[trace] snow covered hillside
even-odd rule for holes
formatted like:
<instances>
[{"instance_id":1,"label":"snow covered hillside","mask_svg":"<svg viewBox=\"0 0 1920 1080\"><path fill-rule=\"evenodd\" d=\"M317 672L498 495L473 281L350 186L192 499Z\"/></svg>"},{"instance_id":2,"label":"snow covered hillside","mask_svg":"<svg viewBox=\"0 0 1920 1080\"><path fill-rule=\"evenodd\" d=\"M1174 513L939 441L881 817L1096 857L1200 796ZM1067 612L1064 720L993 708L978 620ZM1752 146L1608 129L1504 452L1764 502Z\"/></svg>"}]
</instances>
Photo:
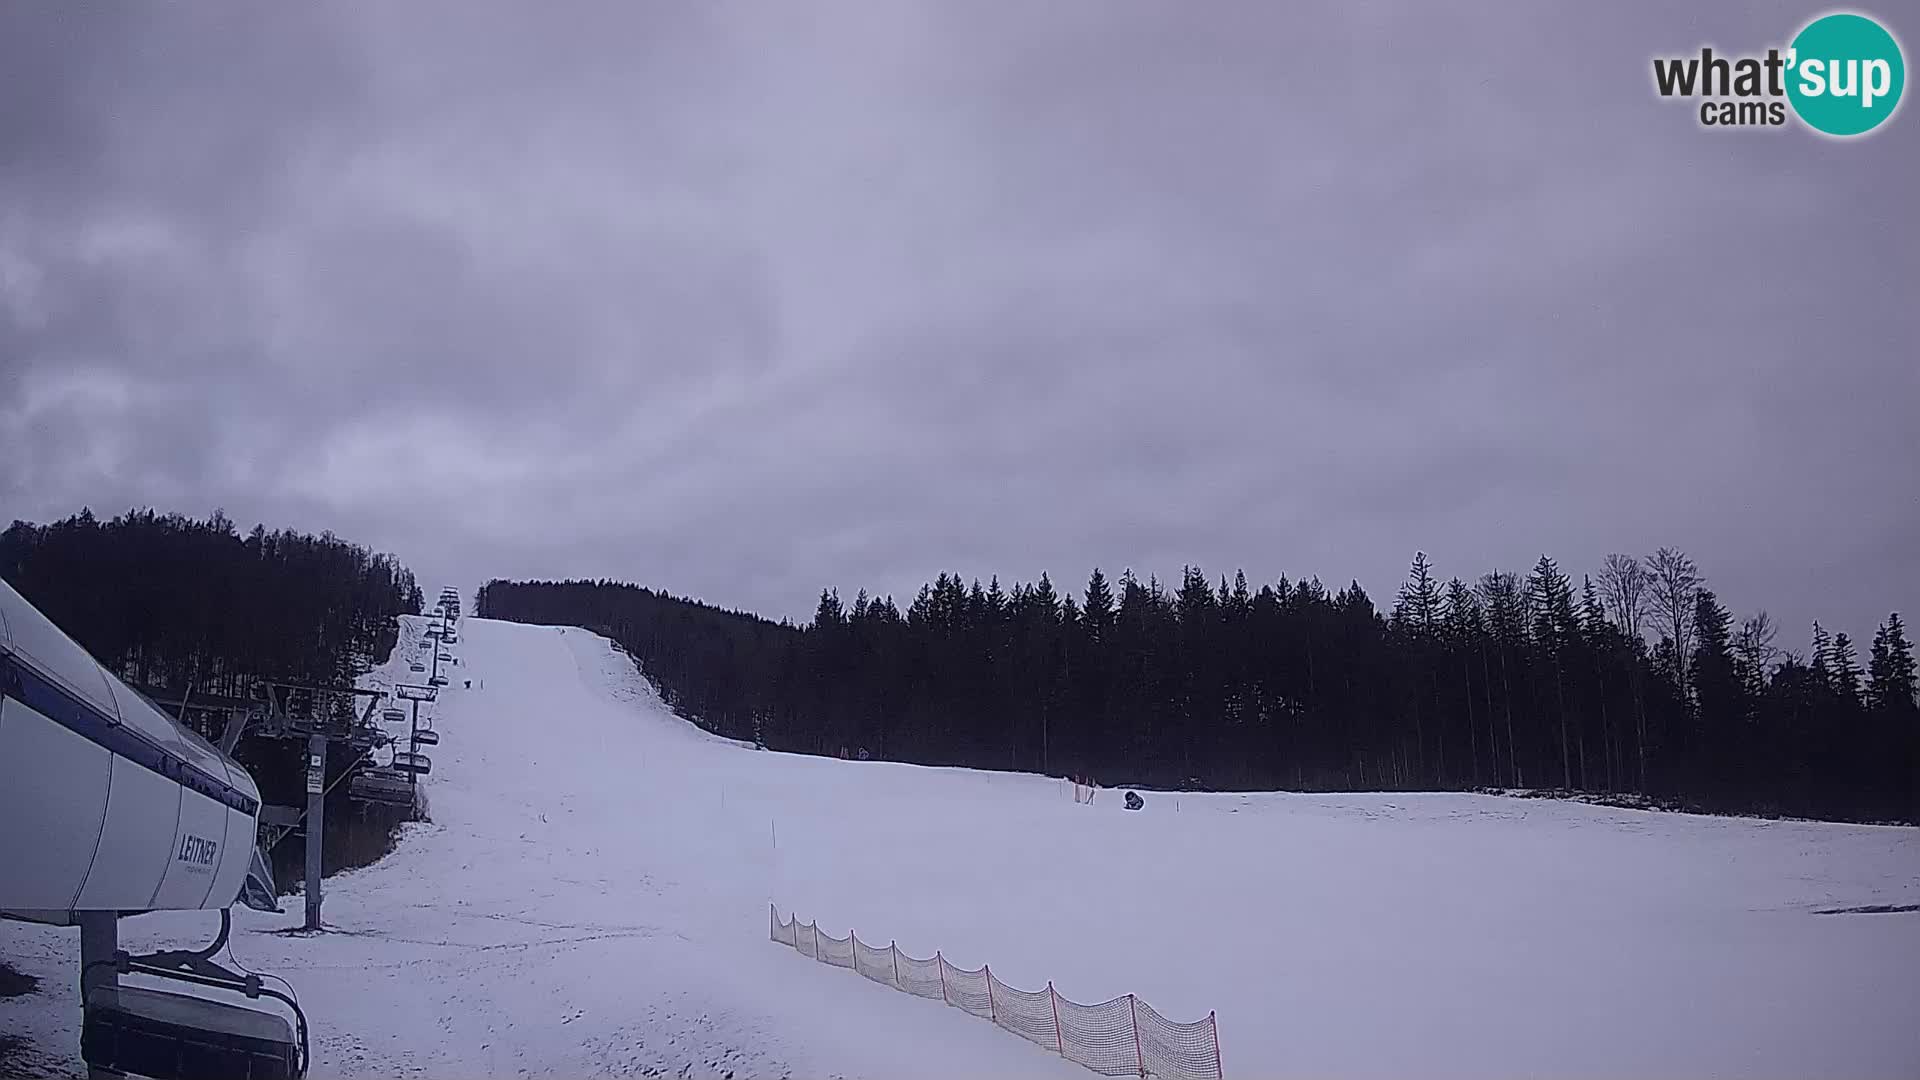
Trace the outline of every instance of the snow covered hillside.
<instances>
[{"instance_id":1,"label":"snow covered hillside","mask_svg":"<svg viewBox=\"0 0 1920 1080\"><path fill-rule=\"evenodd\" d=\"M1717 819L1479 796L1147 796L1146 810L1128 814L1113 791L1088 808L1046 778L783 756L716 739L667 714L625 655L589 632L466 620L436 715L430 813L381 865L328 879L323 937L274 935L300 918L236 911L235 956L293 982L315 1025L315 1075L1039 1076L1093 1075L986 1023L813 962L768 941L769 900L826 930L993 970L1006 983L1090 1002L1133 991L1175 1021L1216 1011L1228 1077L1920 1076L1920 913L1816 915L1821 909L1920 903L1920 830ZM0 1001L0 1034L22 1035L67 1072L77 1068L76 931L0 922L0 958L44 980L40 994ZM202 915L147 915L121 924L130 948L210 937L215 919Z\"/></svg>"}]
</instances>

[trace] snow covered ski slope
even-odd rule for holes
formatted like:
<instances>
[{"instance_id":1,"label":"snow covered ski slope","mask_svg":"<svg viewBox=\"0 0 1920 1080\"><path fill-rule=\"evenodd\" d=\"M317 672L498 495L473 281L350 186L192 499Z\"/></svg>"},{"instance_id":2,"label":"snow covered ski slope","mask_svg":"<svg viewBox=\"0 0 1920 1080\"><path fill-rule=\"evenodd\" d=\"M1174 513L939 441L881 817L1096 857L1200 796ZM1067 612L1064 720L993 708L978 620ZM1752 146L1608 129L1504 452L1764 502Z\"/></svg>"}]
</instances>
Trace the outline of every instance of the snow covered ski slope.
<instances>
[{"instance_id":1,"label":"snow covered ski slope","mask_svg":"<svg viewBox=\"0 0 1920 1080\"><path fill-rule=\"evenodd\" d=\"M768 902L823 927L974 968L987 961L1002 981L1090 1002L1134 991L1176 1021L1216 1011L1228 1077L1915 1077L1920 1064L1920 913L1816 915L1821 909L1920 903L1920 830L1727 820L1475 796L1148 796L1144 812L1128 814L1111 791L1089 808L1047 778L784 756L716 739L667 714L626 657L596 634L467 619L434 721L441 737L426 784L432 817L379 866L328 879L324 937L274 935L299 917L236 912L235 956L293 981L315 1025L315 1075L920 1077L1093 1075L988 1024L811 961L768 941ZM42 994L0 1001L0 1029L77 1062L71 931L0 923L0 958L44 979ZM149 915L122 923L123 943L205 939L211 915Z\"/></svg>"}]
</instances>

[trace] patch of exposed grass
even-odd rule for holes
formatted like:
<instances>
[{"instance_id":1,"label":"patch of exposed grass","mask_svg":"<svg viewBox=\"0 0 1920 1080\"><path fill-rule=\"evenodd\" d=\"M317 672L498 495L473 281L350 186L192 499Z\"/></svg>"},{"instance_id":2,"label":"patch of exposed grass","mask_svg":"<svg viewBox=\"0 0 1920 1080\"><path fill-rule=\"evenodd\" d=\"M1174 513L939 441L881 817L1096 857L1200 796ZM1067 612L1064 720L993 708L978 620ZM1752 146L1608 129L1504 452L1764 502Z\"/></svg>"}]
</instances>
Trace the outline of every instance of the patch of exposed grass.
<instances>
[{"instance_id":1,"label":"patch of exposed grass","mask_svg":"<svg viewBox=\"0 0 1920 1080\"><path fill-rule=\"evenodd\" d=\"M18 997L37 992L40 980L36 977L16 971L4 961L0 961L0 998Z\"/></svg>"}]
</instances>

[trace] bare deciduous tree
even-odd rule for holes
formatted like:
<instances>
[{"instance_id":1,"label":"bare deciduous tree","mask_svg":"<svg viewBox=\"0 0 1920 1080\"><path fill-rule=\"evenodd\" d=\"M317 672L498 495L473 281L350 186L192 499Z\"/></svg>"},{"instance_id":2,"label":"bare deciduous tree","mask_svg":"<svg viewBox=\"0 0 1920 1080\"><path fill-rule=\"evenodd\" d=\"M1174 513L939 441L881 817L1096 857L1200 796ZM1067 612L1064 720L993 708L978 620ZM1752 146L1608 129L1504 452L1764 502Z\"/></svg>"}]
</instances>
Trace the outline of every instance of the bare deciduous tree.
<instances>
[{"instance_id":1,"label":"bare deciduous tree","mask_svg":"<svg viewBox=\"0 0 1920 1080\"><path fill-rule=\"evenodd\" d=\"M1734 640L1734 650L1741 662L1743 677L1750 692L1756 696L1764 692L1768 670L1779 652L1773 643L1779 629L1765 610L1761 610L1743 622Z\"/></svg>"},{"instance_id":2,"label":"bare deciduous tree","mask_svg":"<svg viewBox=\"0 0 1920 1080\"><path fill-rule=\"evenodd\" d=\"M1685 673L1691 653L1695 597L1703 581L1696 564L1685 553L1673 548L1662 547L1644 560L1648 580L1647 589L1651 612L1661 620L1662 627L1674 644L1676 655L1676 672ZM1678 682L1684 688L1685 679L1682 673Z\"/></svg>"},{"instance_id":3,"label":"bare deciduous tree","mask_svg":"<svg viewBox=\"0 0 1920 1080\"><path fill-rule=\"evenodd\" d=\"M1649 611L1649 576L1645 567L1636 559L1627 555L1615 553L1606 556L1600 576L1600 584L1603 605L1612 621L1634 642L1642 640L1643 622Z\"/></svg>"}]
</instances>

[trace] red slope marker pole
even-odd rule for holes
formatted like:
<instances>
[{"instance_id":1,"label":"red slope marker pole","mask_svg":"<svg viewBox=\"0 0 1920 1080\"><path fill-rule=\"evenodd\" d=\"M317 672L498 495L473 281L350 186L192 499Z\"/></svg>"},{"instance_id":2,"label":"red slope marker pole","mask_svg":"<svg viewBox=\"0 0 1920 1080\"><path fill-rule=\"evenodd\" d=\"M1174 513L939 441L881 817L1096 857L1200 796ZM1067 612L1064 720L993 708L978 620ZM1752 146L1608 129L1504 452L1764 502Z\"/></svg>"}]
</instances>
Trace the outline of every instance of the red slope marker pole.
<instances>
[{"instance_id":1,"label":"red slope marker pole","mask_svg":"<svg viewBox=\"0 0 1920 1080\"><path fill-rule=\"evenodd\" d=\"M943 954L937 950L936 953L936 961L938 966L941 984L943 1003L951 1004L947 989L945 977L945 965Z\"/></svg>"},{"instance_id":2,"label":"red slope marker pole","mask_svg":"<svg viewBox=\"0 0 1920 1080\"><path fill-rule=\"evenodd\" d=\"M990 1021L997 1025L997 1010L994 1002L993 987L993 978L991 974L990 965L982 964L988 991L990 1011Z\"/></svg>"},{"instance_id":3,"label":"red slope marker pole","mask_svg":"<svg viewBox=\"0 0 1920 1080\"><path fill-rule=\"evenodd\" d=\"M890 942L890 950L892 962L894 984L897 988L901 986L898 970L898 957L897 940Z\"/></svg>"}]
</instances>

